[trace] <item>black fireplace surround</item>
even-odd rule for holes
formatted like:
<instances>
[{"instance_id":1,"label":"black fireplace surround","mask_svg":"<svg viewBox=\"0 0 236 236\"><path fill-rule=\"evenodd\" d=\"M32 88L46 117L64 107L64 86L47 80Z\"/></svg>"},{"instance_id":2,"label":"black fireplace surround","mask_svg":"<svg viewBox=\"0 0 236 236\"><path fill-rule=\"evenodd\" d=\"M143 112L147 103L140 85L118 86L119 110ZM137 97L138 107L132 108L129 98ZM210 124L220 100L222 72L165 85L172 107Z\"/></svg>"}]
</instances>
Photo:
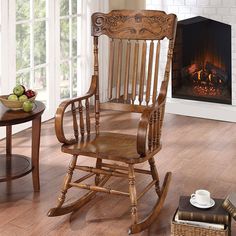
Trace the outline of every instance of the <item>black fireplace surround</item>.
<instances>
[{"instance_id":1,"label":"black fireplace surround","mask_svg":"<svg viewBox=\"0 0 236 236\"><path fill-rule=\"evenodd\" d=\"M175 46L174 50L172 72L172 97L179 98L203 101L231 104L231 26L226 24L202 17L198 16L178 22Z\"/></svg>"}]
</instances>

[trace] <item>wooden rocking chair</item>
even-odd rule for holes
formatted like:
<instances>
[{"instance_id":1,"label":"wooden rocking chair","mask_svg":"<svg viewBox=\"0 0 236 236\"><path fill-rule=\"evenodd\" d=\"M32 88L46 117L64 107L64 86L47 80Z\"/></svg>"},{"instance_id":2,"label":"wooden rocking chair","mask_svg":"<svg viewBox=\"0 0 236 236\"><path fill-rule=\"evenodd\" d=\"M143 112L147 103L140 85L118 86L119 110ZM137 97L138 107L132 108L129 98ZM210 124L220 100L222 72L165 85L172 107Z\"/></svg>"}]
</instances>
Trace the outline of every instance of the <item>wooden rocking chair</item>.
<instances>
[{"instance_id":1,"label":"wooden rocking chair","mask_svg":"<svg viewBox=\"0 0 236 236\"><path fill-rule=\"evenodd\" d=\"M131 213L132 223L128 233L137 233L147 228L157 217L162 207L167 194L171 176L170 171L166 175L161 188L159 184L159 179L153 156L161 150L160 138L165 108L167 90L174 44L177 19L174 14L167 14L161 11L147 10L140 11L122 10L113 10L109 14L97 13L92 14L92 35L94 39L94 72L89 90L84 96L62 102L56 111L55 126L57 138L62 144L62 151L73 156L63 183L57 206L48 212L48 216L57 216L69 213L78 209L88 202L98 192L121 195L129 197L131 201ZM131 112L142 113L137 129L137 135L132 135L99 131L99 125L100 109L107 109ZM98 37L105 34L110 40L110 47L108 82L108 102L100 104L99 93ZM137 202L153 185L157 194L157 201L148 217L142 221L138 220ZM129 188L129 192L124 192L104 187L105 184L111 176L126 178ZM68 190L73 187L91 190L78 200L68 205L63 206ZM150 175L153 179L138 196L136 192L135 177L135 172ZM74 135L73 139L67 139L64 132L65 128L63 124L64 116L69 107L71 108ZM96 158L96 167L77 165L77 159L79 155ZM163 55L160 51L161 43L165 37L166 46L165 67L162 81L159 86L160 77L159 65L163 60ZM75 170L90 172L78 180L72 181L72 177ZM144 170L133 166L147 161L150 165L150 170ZM91 185L82 183L85 179L95 175L95 184ZM91 113L91 98L94 98L94 116ZM92 116L94 120L94 132L92 128Z\"/></svg>"}]
</instances>

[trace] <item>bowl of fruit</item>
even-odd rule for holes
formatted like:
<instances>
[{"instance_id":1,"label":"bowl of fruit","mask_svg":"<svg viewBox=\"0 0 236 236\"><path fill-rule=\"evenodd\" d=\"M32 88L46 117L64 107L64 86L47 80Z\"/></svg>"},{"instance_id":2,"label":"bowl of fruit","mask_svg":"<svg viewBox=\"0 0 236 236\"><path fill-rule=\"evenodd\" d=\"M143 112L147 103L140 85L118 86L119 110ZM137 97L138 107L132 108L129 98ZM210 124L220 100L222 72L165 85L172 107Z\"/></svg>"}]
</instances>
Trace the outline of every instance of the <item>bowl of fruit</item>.
<instances>
[{"instance_id":1,"label":"bowl of fruit","mask_svg":"<svg viewBox=\"0 0 236 236\"><path fill-rule=\"evenodd\" d=\"M12 94L8 95L4 95L0 96L0 100L4 106L10 109L15 110L22 109L27 112L30 112L33 108L33 102L35 99L37 95L38 94L34 91L30 89L26 90L24 86L22 85L18 85L14 87L13 92Z\"/></svg>"}]
</instances>

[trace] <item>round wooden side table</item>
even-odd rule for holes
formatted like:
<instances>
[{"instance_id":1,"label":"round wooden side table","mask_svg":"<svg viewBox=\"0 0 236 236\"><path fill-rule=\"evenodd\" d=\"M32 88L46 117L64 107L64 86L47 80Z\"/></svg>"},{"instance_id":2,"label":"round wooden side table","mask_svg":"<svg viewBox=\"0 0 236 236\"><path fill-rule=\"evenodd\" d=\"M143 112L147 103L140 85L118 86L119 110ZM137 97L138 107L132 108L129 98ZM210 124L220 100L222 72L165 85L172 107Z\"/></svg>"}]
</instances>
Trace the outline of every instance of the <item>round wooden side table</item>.
<instances>
[{"instance_id":1,"label":"round wooden side table","mask_svg":"<svg viewBox=\"0 0 236 236\"><path fill-rule=\"evenodd\" d=\"M34 107L32 111L28 113L21 110L10 110L1 104L0 105L0 126L6 126L6 154L0 154L0 182L4 182L19 178L28 174L32 171L32 175L34 191L36 192L40 190L39 173L39 153L40 143L41 121L41 117L45 109L45 106L42 102L36 101ZM32 121L32 140L31 155L31 159L25 156L18 154L12 154L12 125L20 124L28 121Z\"/></svg>"}]
</instances>

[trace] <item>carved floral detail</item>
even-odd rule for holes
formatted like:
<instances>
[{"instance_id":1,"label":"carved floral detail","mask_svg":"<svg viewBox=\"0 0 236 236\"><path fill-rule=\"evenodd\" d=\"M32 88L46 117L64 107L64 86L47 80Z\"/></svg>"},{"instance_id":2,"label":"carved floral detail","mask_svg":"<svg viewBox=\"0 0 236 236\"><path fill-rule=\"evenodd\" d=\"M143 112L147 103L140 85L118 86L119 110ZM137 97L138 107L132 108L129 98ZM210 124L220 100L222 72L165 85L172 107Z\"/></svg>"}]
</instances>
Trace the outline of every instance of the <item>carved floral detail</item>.
<instances>
[{"instance_id":1,"label":"carved floral detail","mask_svg":"<svg viewBox=\"0 0 236 236\"><path fill-rule=\"evenodd\" d=\"M119 13L114 14L106 14L98 13L94 15L93 22L93 32L96 37L102 34L106 34L111 37L118 36L115 34L121 34L124 39L126 35L130 34L135 38L136 35L142 35L147 38L157 37L162 38L168 35L168 31L170 33L173 25L173 15L167 15L163 13L158 13L161 15L146 15L139 13L132 15L133 14L128 15L124 15Z\"/></svg>"},{"instance_id":2,"label":"carved floral detail","mask_svg":"<svg viewBox=\"0 0 236 236\"><path fill-rule=\"evenodd\" d=\"M113 16L107 17L107 23L112 26L114 27L118 25L119 22L124 23L128 20L129 17L127 16L119 15L115 15Z\"/></svg>"},{"instance_id":3,"label":"carved floral detail","mask_svg":"<svg viewBox=\"0 0 236 236\"><path fill-rule=\"evenodd\" d=\"M138 14L136 14L135 17L134 17L136 22L138 23L142 22L142 15Z\"/></svg>"}]
</instances>

